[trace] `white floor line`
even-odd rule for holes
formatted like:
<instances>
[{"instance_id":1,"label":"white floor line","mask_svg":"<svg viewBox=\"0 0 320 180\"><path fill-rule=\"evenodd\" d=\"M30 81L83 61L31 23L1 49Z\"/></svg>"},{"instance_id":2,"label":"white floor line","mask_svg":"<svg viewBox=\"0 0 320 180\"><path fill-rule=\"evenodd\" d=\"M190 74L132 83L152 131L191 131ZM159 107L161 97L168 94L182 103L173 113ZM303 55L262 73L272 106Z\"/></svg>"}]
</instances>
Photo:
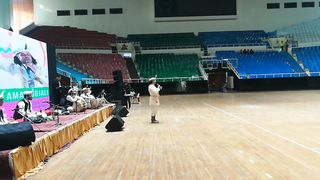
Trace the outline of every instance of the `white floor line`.
<instances>
[{"instance_id":1,"label":"white floor line","mask_svg":"<svg viewBox=\"0 0 320 180\"><path fill-rule=\"evenodd\" d=\"M269 173L265 173L266 176L270 179L272 179L272 177Z\"/></svg>"},{"instance_id":2,"label":"white floor line","mask_svg":"<svg viewBox=\"0 0 320 180\"><path fill-rule=\"evenodd\" d=\"M305 168L315 172L318 172L318 169L316 169L294 157L285 152L284 152L278 148L273 146L274 145L272 145L249 133L247 133L247 135L255 139L259 142L270 148L286 157L298 163L304 167ZM239 150L239 153L241 154L245 153L241 150ZM204 103L207 105L211 106L211 105ZM239 118L241 117L237 117L237 119ZM216 106L215 109L217 109ZM250 161L251 163L253 162L251 161ZM254 161L253 161L254 163L256 162ZM242 119L241 122L243 121ZM231 119L230 121L232 121Z\"/></svg>"},{"instance_id":3,"label":"white floor line","mask_svg":"<svg viewBox=\"0 0 320 180\"><path fill-rule=\"evenodd\" d=\"M313 152L317 154L320 154L320 152L315 150L314 149L314 148L309 147L300 143L299 143L296 141L287 137L281 135L271 130L265 128L249 121L232 113L226 111L222 109L206 103L203 104L205 105L223 113L238 120L246 123L251 125L268 133L274 136L279 138L296 145L306 150Z\"/></svg>"}]
</instances>

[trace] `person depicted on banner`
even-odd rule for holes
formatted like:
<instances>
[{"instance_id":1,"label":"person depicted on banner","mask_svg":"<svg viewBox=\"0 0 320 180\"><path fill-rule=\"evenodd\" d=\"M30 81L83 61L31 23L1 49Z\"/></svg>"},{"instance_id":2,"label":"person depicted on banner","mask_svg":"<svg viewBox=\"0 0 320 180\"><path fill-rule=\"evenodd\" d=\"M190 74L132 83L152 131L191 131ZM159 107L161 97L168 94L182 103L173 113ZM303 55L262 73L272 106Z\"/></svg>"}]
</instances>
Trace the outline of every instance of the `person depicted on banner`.
<instances>
[{"instance_id":1,"label":"person depicted on banner","mask_svg":"<svg viewBox=\"0 0 320 180\"><path fill-rule=\"evenodd\" d=\"M0 88L16 88L43 87L47 87L48 83L47 80L48 77L46 68L42 68L38 66L37 67L37 62L33 57L29 51L27 49L27 45L25 45L24 49L21 49L17 51L15 51L13 61L9 60L5 60L1 61L0 66L0 72L3 78L9 78L11 79L0 84Z\"/></svg>"},{"instance_id":2,"label":"person depicted on banner","mask_svg":"<svg viewBox=\"0 0 320 180\"><path fill-rule=\"evenodd\" d=\"M31 54L27 49L27 45L25 45L25 48L21 50L17 51L14 57L14 63L18 65L20 67L20 71L22 75L23 79L24 88L31 88L36 87L35 83L36 81L40 83L42 85L44 85L44 83L42 79L37 75L37 69L36 64L37 66L37 61L35 60Z\"/></svg>"},{"instance_id":3,"label":"person depicted on banner","mask_svg":"<svg viewBox=\"0 0 320 180\"><path fill-rule=\"evenodd\" d=\"M21 119L25 117L25 116L27 117L33 114L32 105L32 91L26 91L24 92L23 93L24 97L25 98L18 102L18 103L15 109L15 111L13 117L16 121L16 119Z\"/></svg>"},{"instance_id":4,"label":"person depicted on banner","mask_svg":"<svg viewBox=\"0 0 320 180\"><path fill-rule=\"evenodd\" d=\"M151 110L151 123L160 123L158 122L160 121L156 120L156 116L158 111L158 108L160 104L160 96L159 92L162 88L163 87L158 84L157 85L156 78L150 78L149 80L149 84L148 89L150 97L149 101L149 105Z\"/></svg>"},{"instance_id":5,"label":"person depicted on banner","mask_svg":"<svg viewBox=\"0 0 320 180\"><path fill-rule=\"evenodd\" d=\"M0 125L6 124L10 123L9 122L4 115L2 108L1 108L4 102L4 98L3 94L4 96L4 92L0 94Z\"/></svg>"}]
</instances>

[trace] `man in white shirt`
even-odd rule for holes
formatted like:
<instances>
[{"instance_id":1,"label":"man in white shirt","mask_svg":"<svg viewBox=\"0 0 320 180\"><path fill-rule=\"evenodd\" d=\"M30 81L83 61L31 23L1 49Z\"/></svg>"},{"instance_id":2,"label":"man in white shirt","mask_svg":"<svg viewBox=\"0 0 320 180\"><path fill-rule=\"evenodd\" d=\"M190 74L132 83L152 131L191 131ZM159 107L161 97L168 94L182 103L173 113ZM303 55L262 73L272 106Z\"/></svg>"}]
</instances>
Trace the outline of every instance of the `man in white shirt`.
<instances>
[{"instance_id":1,"label":"man in white shirt","mask_svg":"<svg viewBox=\"0 0 320 180\"><path fill-rule=\"evenodd\" d=\"M4 117L3 110L0 108L0 125L7 124L10 122ZM3 105L4 97L3 98L3 94L4 93L0 94L0 107Z\"/></svg>"},{"instance_id":2,"label":"man in white shirt","mask_svg":"<svg viewBox=\"0 0 320 180\"><path fill-rule=\"evenodd\" d=\"M160 96L159 91L163 88L158 84L156 82L156 78L150 78L149 81L150 85L148 87L149 94L150 96L149 103L151 111L151 123L158 123L160 122L156 120L156 116L158 111L158 108L160 104Z\"/></svg>"},{"instance_id":3,"label":"man in white shirt","mask_svg":"<svg viewBox=\"0 0 320 180\"><path fill-rule=\"evenodd\" d=\"M96 98L92 95L91 94L91 90L87 88L83 88L82 91L82 93L80 97L84 99L88 108L91 108L91 100L93 100Z\"/></svg>"},{"instance_id":4,"label":"man in white shirt","mask_svg":"<svg viewBox=\"0 0 320 180\"><path fill-rule=\"evenodd\" d=\"M71 88L70 90L69 88L68 94L66 98L67 102L66 101L67 110L72 111L76 111L76 109L73 109L74 104L81 100L84 101L81 97L79 97L75 91Z\"/></svg>"},{"instance_id":5,"label":"man in white shirt","mask_svg":"<svg viewBox=\"0 0 320 180\"><path fill-rule=\"evenodd\" d=\"M33 112L32 107L32 91L26 91L22 94L24 95L24 99L18 102L18 103L15 110L13 118L16 120L17 119L21 119L26 116L30 116Z\"/></svg>"}]
</instances>

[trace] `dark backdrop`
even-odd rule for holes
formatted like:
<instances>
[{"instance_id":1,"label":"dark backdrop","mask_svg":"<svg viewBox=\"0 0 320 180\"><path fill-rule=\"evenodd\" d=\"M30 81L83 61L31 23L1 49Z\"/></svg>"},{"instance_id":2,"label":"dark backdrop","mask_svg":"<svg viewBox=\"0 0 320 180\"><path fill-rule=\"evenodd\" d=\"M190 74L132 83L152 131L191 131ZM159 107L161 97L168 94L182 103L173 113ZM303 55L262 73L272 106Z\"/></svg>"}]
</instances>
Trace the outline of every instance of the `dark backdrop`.
<instances>
[{"instance_id":1,"label":"dark backdrop","mask_svg":"<svg viewBox=\"0 0 320 180\"><path fill-rule=\"evenodd\" d=\"M236 0L155 0L155 17L178 17L201 16L220 16L233 15L237 15L237 5Z\"/></svg>"}]
</instances>

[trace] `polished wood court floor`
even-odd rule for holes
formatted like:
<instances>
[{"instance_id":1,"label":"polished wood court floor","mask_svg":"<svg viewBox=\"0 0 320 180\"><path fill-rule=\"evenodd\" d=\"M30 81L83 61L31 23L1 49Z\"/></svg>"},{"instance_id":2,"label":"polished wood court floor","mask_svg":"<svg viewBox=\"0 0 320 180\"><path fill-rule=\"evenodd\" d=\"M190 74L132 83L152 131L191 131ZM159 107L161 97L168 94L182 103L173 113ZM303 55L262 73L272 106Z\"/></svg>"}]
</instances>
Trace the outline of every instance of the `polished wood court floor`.
<instances>
[{"instance_id":1,"label":"polished wood court floor","mask_svg":"<svg viewBox=\"0 0 320 180\"><path fill-rule=\"evenodd\" d=\"M308 179L320 179L320 91L283 91L279 92L221 93L194 95L174 95L161 97L161 106L158 118L161 124L149 124L149 118L148 98L143 96L141 105L133 105L130 116L126 118L126 127L123 132L105 133L104 124L94 129L75 142L71 147L51 158L39 173L33 175L28 179L53 179L57 180L84 179L136 180L203 179L293 179L301 180Z\"/></svg>"}]
</instances>

